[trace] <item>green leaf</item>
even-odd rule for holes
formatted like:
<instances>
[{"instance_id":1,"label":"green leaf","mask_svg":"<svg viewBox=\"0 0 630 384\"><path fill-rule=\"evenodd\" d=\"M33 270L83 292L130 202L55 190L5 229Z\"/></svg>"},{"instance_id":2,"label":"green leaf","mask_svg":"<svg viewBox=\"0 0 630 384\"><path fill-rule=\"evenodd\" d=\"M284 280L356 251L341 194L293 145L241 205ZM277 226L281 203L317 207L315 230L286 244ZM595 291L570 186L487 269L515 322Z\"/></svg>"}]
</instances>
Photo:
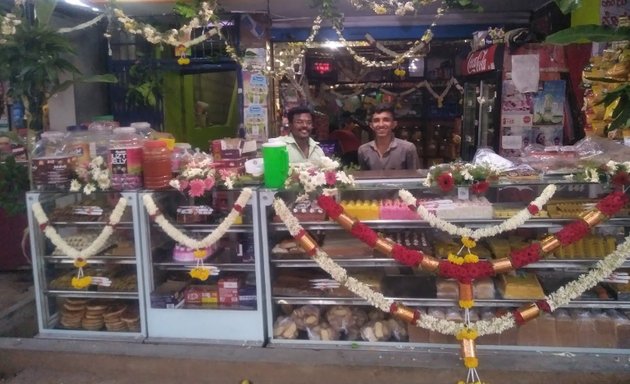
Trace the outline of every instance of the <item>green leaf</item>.
<instances>
[{"instance_id":1,"label":"green leaf","mask_svg":"<svg viewBox=\"0 0 630 384\"><path fill-rule=\"evenodd\" d=\"M582 4L581 5L582 0L554 0L556 4L563 14L567 14L579 8Z\"/></svg>"},{"instance_id":2,"label":"green leaf","mask_svg":"<svg viewBox=\"0 0 630 384\"><path fill-rule=\"evenodd\" d=\"M196 9L193 7L185 3L179 2L177 2L173 8L174 13L178 14L183 17L187 19L191 19L195 17L196 15Z\"/></svg>"},{"instance_id":3,"label":"green leaf","mask_svg":"<svg viewBox=\"0 0 630 384\"><path fill-rule=\"evenodd\" d=\"M100 75L82 76L81 76L77 78L78 81L86 83L118 83L118 78L113 74L104 74Z\"/></svg>"},{"instance_id":4,"label":"green leaf","mask_svg":"<svg viewBox=\"0 0 630 384\"><path fill-rule=\"evenodd\" d=\"M555 44L566 44L584 42L606 42L626 40L630 39L630 27L623 27L615 28L599 25L589 24L568 28L555 33L548 36L545 41L546 43Z\"/></svg>"},{"instance_id":5,"label":"green leaf","mask_svg":"<svg viewBox=\"0 0 630 384\"><path fill-rule=\"evenodd\" d=\"M42 26L48 26L49 22L57 3L57 0L36 0L35 3L35 10L37 19Z\"/></svg>"}]
</instances>

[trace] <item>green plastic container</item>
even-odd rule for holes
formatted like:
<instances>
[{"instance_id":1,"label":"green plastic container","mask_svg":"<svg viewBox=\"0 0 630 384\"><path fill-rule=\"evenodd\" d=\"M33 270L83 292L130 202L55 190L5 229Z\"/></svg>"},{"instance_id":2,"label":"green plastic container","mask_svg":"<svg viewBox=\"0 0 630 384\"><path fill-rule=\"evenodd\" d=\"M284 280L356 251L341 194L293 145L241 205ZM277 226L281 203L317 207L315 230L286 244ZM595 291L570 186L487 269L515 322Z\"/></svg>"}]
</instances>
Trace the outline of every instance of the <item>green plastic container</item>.
<instances>
[{"instance_id":1,"label":"green plastic container","mask_svg":"<svg viewBox=\"0 0 630 384\"><path fill-rule=\"evenodd\" d=\"M289 161L287 148L285 143L280 139L276 138L277 139L271 139L262 145L263 164L264 174L264 183L267 188L279 188L283 187L289 171Z\"/></svg>"}]
</instances>

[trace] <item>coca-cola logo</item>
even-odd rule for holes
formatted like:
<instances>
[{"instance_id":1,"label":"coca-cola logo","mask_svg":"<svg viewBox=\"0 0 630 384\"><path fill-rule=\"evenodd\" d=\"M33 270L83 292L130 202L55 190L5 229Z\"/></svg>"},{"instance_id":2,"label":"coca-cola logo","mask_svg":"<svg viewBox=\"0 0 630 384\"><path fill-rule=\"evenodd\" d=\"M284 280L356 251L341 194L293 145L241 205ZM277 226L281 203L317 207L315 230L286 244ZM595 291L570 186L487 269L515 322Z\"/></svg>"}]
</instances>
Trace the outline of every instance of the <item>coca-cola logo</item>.
<instances>
[{"instance_id":1,"label":"coca-cola logo","mask_svg":"<svg viewBox=\"0 0 630 384\"><path fill-rule=\"evenodd\" d=\"M494 45L493 47L476 52L471 53L467 61L465 70L466 74L470 74L479 73L495 69L494 68Z\"/></svg>"}]
</instances>

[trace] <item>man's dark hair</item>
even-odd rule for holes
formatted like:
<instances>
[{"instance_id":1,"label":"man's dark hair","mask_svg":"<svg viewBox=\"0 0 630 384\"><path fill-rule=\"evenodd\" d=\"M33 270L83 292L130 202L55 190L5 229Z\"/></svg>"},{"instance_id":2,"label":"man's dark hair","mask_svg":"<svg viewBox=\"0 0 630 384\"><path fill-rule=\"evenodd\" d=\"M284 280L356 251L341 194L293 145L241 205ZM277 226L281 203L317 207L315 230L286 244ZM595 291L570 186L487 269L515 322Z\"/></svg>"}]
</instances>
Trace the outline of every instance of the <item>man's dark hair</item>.
<instances>
[{"instance_id":1,"label":"man's dark hair","mask_svg":"<svg viewBox=\"0 0 630 384\"><path fill-rule=\"evenodd\" d=\"M393 105L386 103L382 103L375 106L372 112L372 114L387 112L391 113L392 117L396 118L395 117L395 111Z\"/></svg>"},{"instance_id":2,"label":"man's dark hair","mask_svg":"<svg viewBox=\"0 0 630 384\"><path fill-rule=\"evenodd\" d=\"M292 123L295 115L304 114L302 113L307 113L312 115L312 111L308 107L304 106L299 106L292 108L287 112L287 116L289 123Z\"/></svg>"}]
</instances>

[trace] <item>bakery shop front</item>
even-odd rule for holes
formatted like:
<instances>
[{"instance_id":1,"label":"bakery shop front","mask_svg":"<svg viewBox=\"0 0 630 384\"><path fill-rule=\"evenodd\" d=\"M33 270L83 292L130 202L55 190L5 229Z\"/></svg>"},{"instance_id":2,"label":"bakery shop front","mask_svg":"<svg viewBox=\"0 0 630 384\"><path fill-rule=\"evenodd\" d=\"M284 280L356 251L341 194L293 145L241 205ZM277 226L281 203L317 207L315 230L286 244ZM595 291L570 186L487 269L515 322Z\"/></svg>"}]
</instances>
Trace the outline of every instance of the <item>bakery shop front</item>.
<instances>
[{"instance_id":1,"label":"bakery shop front","mask_svg":"<svg viewBox=\"0 0 630 384\"><path fill-rule=\"evenodd\" d=\"M335 54L325 41L328 33L337 33L318 17L310 25L299 49L282 41L290 29L298 37L304 28L268 27L256 17L238 19L248 35L238 48L215 27L214 11L206 3L195 12L209 29L176 41L178 74L169 80L188 91L179 101L170 98L167 110L179 109L199 150L192 150L177 130L168 133L174 114L164 114L166 133L147 123L114 130L118 117L93 122L85 135L72 135L73 141L84 140L90 156L58 148L54 135L44 135L41 154L64 162L64 174L43 169L27 198L39 334L43 337L161 342L226 343L296 347L453 349L461 351L462 376L479 383L485 362L476 353L481 349L560 352L570 348L620 354L630 348L630 307L627 254L630 250L628 188L629 149L616 139L577 129L566 49L529 44L528 35L498 28L456 27L450 32L471 38L473 43L452 39L439 24L445 10L440 8L425 28L412 30L417 39L401 42L380 29L358 38L351 26L339 32L343 53ZM414 152L420 169L365 171L344 156L332 133L342 129L366 145L385 129L371 118L373 109L384 102L395 107L391 136ZM213 137L205 128L211 118L210 94L189 84L200 69L197 53L208 42L218 41L239 71L240 80L226 79L226 89L237 83L224 129L234 138ZM312 108L310 132L326 156L305 163L289 164L283 141L272 140L292 127L285 114L299 104ZM588 77L594 72L608 76L611 83L625 84L617 72L627 62L623 44L611 43L601 55L594 55L584 73L594 95L614 91ZM118 9L114 12L123 29L152 43L158 37L147 21ZM615 107L601 109L588 92L585 97L587 121L615 130ZM266 67L267 49L260 41L265 32L273 34L274 73ZM271 173L269 153L273 153L274 171L282 170L280 184L271 186L262 172ZM177 35L159 35L161 41L173 45ZM110 130L116 136L115 147L105 146ZM188 94L198 98L190 108ZM231 126L232 113L241 123ZM393 9L402 17L407 8Z\"/></svg>"}]
</instances>

